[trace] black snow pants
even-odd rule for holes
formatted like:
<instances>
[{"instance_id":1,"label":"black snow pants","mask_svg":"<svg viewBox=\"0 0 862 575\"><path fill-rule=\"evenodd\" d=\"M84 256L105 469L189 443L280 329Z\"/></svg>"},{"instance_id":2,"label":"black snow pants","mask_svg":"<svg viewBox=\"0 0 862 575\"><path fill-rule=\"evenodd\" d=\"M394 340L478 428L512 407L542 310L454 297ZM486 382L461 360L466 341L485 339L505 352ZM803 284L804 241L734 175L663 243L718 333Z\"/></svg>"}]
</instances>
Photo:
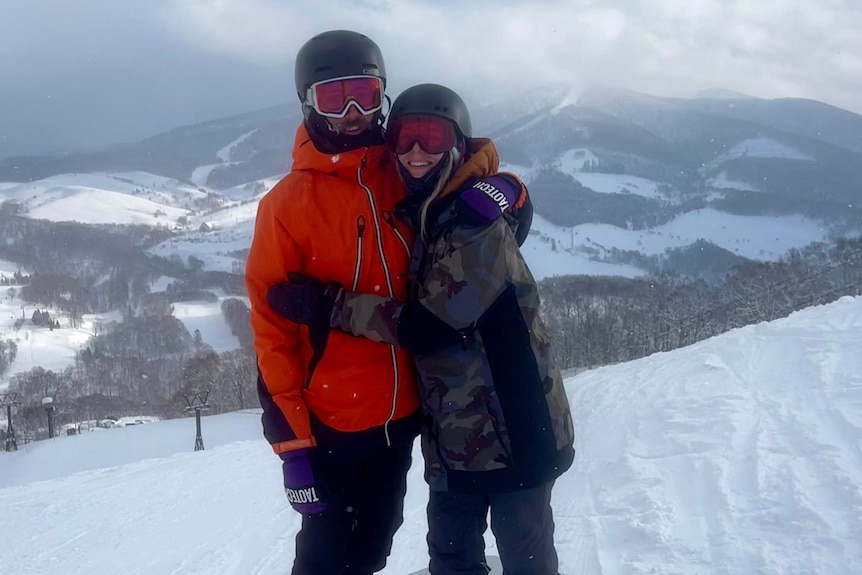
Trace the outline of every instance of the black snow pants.
<instances>
[{"instance_id":1,"label":"black snow pants","mask_svg":"<svg viewBox=\"0 0 862 575\"><path fill-rule=\"evenodd\" d=\"M411 463L412 441L379 451L367 458L347 463L311 460L316 483L325 495L329 508L323 513L303 516L301 529L296 537L296 556L291 575L369 575L383 569L390 553L394 534L403 522L403 502L406 491L406 476Z\"/></svg>"},{"instance_id":2,"label":"black snow pants","mask_svg":"<svg viewBox=\"0 0 862 575\"><path fill-rule=\"evenodd\" d=\"M507 493L473 494L431 491L427 510L429 530L427 537L430 559L429 570L431 575L488 575L484 566L485 550L483 535L487 527L487 516L490 508L491 525L505 574L510 575L558 575L558 559L553 540L554 524L550 500L553 481L534 488Z\"/></svg>"}]
</instances>

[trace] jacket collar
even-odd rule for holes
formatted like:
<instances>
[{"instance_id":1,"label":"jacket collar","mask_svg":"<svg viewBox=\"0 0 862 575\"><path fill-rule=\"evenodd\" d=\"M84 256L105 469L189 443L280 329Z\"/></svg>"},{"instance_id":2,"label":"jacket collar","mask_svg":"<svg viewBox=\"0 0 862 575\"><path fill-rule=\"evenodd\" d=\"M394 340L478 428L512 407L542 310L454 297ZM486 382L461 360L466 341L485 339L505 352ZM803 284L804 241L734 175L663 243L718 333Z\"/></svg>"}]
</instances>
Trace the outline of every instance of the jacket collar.
<instances>
[{"instance_id":1,"label":"jacket collar","mask_svg":"<svg viewBox=\"0 0 862 575\"><path fill-rule=\"evenodd\" d=\"M317 150L313 144L303 123L300 123L296 131L292 153L292 165L291 170L303 170L333 173L342 176L355 174L357 168L362 167L372 174L390 162L388 153L385 146L381 145L361 148L337 154L326 154Z\"/></svg>"}]
</instances>

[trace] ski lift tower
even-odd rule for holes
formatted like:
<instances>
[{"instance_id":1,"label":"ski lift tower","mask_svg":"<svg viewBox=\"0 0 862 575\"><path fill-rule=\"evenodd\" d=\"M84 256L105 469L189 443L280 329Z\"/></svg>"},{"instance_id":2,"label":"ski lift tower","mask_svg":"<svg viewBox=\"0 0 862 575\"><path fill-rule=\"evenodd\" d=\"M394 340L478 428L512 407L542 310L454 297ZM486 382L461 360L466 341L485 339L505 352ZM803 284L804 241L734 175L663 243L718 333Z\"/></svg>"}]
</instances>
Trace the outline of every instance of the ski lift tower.
<instances>
[{"instance_id":1,"label":"ski lift tower","mask_svg":"<svg viewBox=\"0 0 862 575\"><path fill-rule=\"evenodd\" d=\"M54 419L55 407L53 403L53 398L49 396L42 398L41 403L46 412L48 422L49 438L54 438L55 435L54 430Z\"/></svg>"},{"instance_id":2,"label":"ski lift tower","mask_svg":"<svg viewBox=\"0 0 862 575\"><path fill-rule=\"evenodd\" d=\"M12 407L19 405L17 398L17 393L10 393L8 394L0 394L0 407L6 407L7 425L6 436L4 441L5 447L5 451L9 452L17 450L17 444L15 436L14 429L12 422Z\"/></svg>"},{"instance_id":3,"label":"ski lift tower","mask_svg":"<svg viewBox=\"0 0 862 575\"><path fill-rule=\"evenodd\" d=\"M196 435L194 451L199 451L204 450L204 445L201 432L201 411L209 410L210 406L207 401L209 390L201 392L194 392L191 394L183 394L188 405L184 408L184 412L188 413L195 412L196 422Z\"/></svg>"}]
</instances>

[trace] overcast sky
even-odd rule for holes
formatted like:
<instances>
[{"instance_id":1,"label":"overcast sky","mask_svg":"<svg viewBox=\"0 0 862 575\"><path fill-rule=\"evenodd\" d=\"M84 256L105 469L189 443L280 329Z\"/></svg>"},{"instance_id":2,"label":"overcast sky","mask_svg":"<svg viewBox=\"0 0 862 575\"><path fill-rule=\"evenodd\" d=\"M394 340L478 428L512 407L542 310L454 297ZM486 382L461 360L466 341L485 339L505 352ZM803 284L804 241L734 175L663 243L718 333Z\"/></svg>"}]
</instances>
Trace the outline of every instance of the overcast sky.
<instances>
[{"instance_id":1,"label":"overcast sky","mask_svg":"<svg viewBox=\"0 0 862 575\"><path fill-rule=\"evenodd\" d=\"M298 105L292 81L295 51L315 32L345 27L368 34L381 46L387 63L391 95L412 84L427 81L447 83L473 104L493 101L503 93L554 81L569 81L576 91L592 83L610 84L658 95L689 96L702 89L722 88L762 97L808 97L862 113L862 1L852 0L299 0L3 0L0 9L0 156L92 148L137 139L182 125L274 105Z\"/></svg>"}]
</instances>

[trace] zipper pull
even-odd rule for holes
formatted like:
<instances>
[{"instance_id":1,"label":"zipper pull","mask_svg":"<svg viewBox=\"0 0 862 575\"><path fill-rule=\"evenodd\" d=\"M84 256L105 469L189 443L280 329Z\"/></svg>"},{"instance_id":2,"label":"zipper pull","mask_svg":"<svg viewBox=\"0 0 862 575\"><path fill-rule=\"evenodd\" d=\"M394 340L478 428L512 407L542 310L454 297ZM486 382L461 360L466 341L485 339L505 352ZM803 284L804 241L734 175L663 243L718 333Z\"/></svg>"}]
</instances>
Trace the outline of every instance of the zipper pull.
<instances>
[{"instance_id":1,"label":"zipper pull","mask_svg":"<svg viewBox=\"0 0 862 575\"><path fill-rule=\"evenodd\" d=\"M393 212L387 210L382 212L382 218L384 221L395 233L400 235Z\"/></svg>"},{"instance_id":2,"label":"zipper pull","mask_svg":"<svg viewBox=\"0 0 862 575\"><path fill-rule=\"evenodd\" d=\"M366 225L364 215L359 215L356 220L357 224L357 232L360 239L364 236L364 233Z\"/></svg>"}]
</instances>

